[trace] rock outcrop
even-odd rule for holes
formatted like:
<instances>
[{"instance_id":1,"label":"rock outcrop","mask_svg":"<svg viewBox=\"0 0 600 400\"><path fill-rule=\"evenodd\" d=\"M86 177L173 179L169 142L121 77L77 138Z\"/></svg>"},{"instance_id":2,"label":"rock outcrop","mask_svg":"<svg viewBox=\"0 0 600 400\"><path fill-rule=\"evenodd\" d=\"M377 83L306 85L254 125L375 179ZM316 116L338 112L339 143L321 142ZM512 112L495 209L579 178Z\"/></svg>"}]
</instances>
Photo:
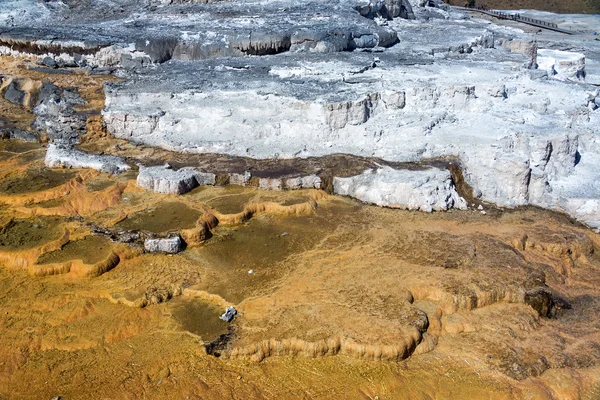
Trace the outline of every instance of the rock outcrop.
<instances>
[{"instance_id":1,"label":"rock outcrop","mask_svg":"<svg viewBox=\"0 0 600 400\"><path fill-rule=\"evenodd\" d=\"M36 118L32 126L36 129L46 131L48 136L51 141L65 146L71 146L79 143L79 137L87 131L85 131L87 116L74 110L74 106L85 104L85 101L79 95L76 90L61 89L50 83L44 82L39 91L33 112Z\"/></svg>"},{"instance_id":2,"label":"rock outcrop","mask_svg":"<svg viewBox=\"0 0 600 400\"><path fill-rule=\"evenodd\" d=\"M419 65L398 65L398 58L406 50L404 42L380 53L339 53L334 62L318 54L302 55L302 63L292 54L246 59L242 69L234 58L189 63L172 63L135 76L128 82L108 85L104 117L109 131L118 137L181 152L217 153L256 158L286 158L320 156L339 153L381 158L388 161L410 162L428 158L449 157L459 158L465 170L465 178L482 200L511 207L530 203L563 210L569 196L557 182L580 170L590 171L591 176L600 176L585 164L594 165L593 153L584 151L597 138L600 119L594 87L564 81L535 78L528 69L533 62L534 42L515 39L507 44L515 53L495 49L472 38L494 38L478 30L479 35L463 33L456 45L448 44L445 48L461 47L461 43L479 43L473 51L438 53L445 61L429 64L424 55L417 57ZM572 190L582 202L594 194L577 178L582 190ZM282 188L298 184L263 180L261 187ZM428 58L435 46L412 41L413 47L423 46ZM211 87L196 87L194 82L211 81ZM464 61L459 57L469 57L469 71L465 74ZM586 223L600 226L600 220L585 218Z\"/></svg>"},{"instance_id":3,"label":"rock outcrop","mask_svg":"<svg viewBox=\"0 0 600 400\"><path fill-rule=\"evenodd\" d=\"M535 69L538 67L537 63L538 49L538 45L537 41L528 40L528 41L519 40L515 39L516 40L502 40L501 42L502 46L510 50L511 52L523 54L527 59L526 67L529 69Z\"/></svg>"},{"instance_id":4,"label":"rock outcrop","mask_svg":"<svg viewBox=\"0 0 600 400\"><path fill-rule=\"evenodd\" d=\"M584 81L586 76L585 65L585 55L581 53L575 52L545 49L541 49L537 51L539 69L546 71L548 75L557 79L579 81Z\"/></svg>"},{"instance_id":5,"label":"rock outcrop","mask_svg":"<svg viewBox=\"0 0 600 400\"><path fill-rule=\"evenodd\" d=\"M321 178L315 175L311 175L303 177L290 178L285 181L285 187L288 189L320 189L322 182Z\"/></svg>"},{"instance_id":6,"label":"rock outcrop","mask_svg":"<svg viewBox=\"0 0 600 400\"><path fill-rule=\"evenodd\" d=\"M40 142L40 135L36 132L26 130L22 130L17 128L11 127L4 127L0 126L0 139L11 139L20 140L26 142Z\"/></svg>"},{"instance_id":7,"label":"rock outcrop","mask_svg":"<svg viewBox=\"0 0 600 400\"><path fill-rule=\"evenodd\" d=\"M367 170L361 175L344 178L335 177L333 184L335 194L351 196L364 202L394 208L398 208L428 212L437 211L444 211L451 208L466 209L468 204L456 191L449 171L431 168L418 171L412 170L400 170L384 167L377 170Z\"/></svg>"},{"instance_id":8,"label":"rock outcrop","mask_svg":"<svg viewBox=\"0 0 600 400\"><path fill-rule=\"evenodd\" d=\"M185 167L178 170L174 170L169 165L150 167L145 167L140 165L137 180L138 185L144 188L155 192L167 194L183 194L201 185L215 185L215 174L201 172L194 168L190 167Z\"/></svg>"},{"instance_id":9,"label":"rock outcrop","mask_svg":"<svg viewBox=\"0 0 600 400\"><path fill-rule=\"evenodd\" d=\"M224 321L229 323L230 322L235 318L238 312L237 311L233 306L228 306L225 311L219 318Z\"/></svg>"},{"instance_id":10,"label":"rock outcrop","mask_svg":"<svg viewBox=\"0 0 600 400\"><path fill-rule=\"evenodd\" d=\"M46 166L53 168L57 167L70 168L88 168L111 174L117 174L130 169L130 166L119 157L90 154L69 147L65 147L55 144L49 144L46 154L45 161Z\"/></svg>"},{"instance_id":11,"label":"rock outcrop","mask_svg":"<svg viewBox=\"0 0 600 400\"><path fill-rule=\"evenodd\" d=\"M173 254L177 253L183 250L184 246L183 242L179 236L175 236L167 238L158 238L146 239L144 242L144 247L146 251L154 253L159 252Z\"/></svg>"},{"instance_id":12,"label":"rock outcrop","mask_svg":"<svg viewBox=\"0 0 600 400\"><path fill-rule=\"evenodd\" d=\"M250 172L248 171L243 172L245 173L233 173L229 174L229 184L243 186L247 186L249 183L252 176Z\"/></svg>"}]
</instances>

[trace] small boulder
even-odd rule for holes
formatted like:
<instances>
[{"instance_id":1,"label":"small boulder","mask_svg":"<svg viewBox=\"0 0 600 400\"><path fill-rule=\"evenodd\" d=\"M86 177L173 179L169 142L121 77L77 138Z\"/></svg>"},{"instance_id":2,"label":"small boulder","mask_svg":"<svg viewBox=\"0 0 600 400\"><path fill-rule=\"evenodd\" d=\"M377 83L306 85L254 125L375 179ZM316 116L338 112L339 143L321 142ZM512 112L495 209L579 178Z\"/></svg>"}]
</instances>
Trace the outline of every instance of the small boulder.
<instances>
[{"instance_id":1,"label":"small boulder","mask_svg":"<svg viewBox=\"0 0 600 400\"><path fill-rule=\"evenodd\" d=\"M57 68L57 64L54 58L47 56L42 59L40 63L42 65L51 68Z\"/></svg>"},{"instance_id":2,"label":"small boulder","mask_svg":"<svg viewBox=\"0 0 600 400\"><path fill-rule=\"evenodd\" d=\"M321 189L321 178L315 175L310 175L304 177L290 178L286 180L285 185L287 189L314 189L312 188Z\"/></svg>"},{"instance_id":3,"label":"small boulder","mask_svg":"<svg viewBox=\"0 0 600 400\"><path fill-rule=\"evenodd\" d=\"M215 174L201 172L194 168L190 167L185 167L178 170L174 170L168 165L163 166L145 167L141 165L137 179L137 184L144 188L155 192L167 194L184 194L201 185L214 185L216 180Z\"/></svg>"},{"instance_id":4,"label":"small boulder","mask_svg":"<svg viewBox=\"0 0 600 400\"><path fill-rule=\"evenodd\" d=\"M267 190L274 190L278 191L282 189L282 181L281 179L271 178L260 178L259 181L259 188Z\"/></svg>"},{"instance_id":5,"label":"small boulder","mask_svg":"<svg viewBox=\"0 0 600 400\"><path fill-rule=\"evenodd\" d=\"M146 239L144 243L144 247L146 251L154 253L159 252L173 254L177 253L183 250L184 244L179 236L174 236L169 238L164 238Z\"/></svg>"},{"instance_id":6,"label":"small boulder","mask_svg":"<svg viewBox=\"0 0 600 400\"><path fill-rule=\"evenodd\" d=\"M220 319L224 321L229 323L230 322L234 319L237 314L237 310L232 306L228 306L225 311L220 317Z\"/></svg>"},{"instance_id":7,"label":"small boulder","mask_svg":"<svg viewBox=\"0 0 600 400\"><path fill-rule=\"evenodd\" d=\"M335 194L350 196L364 202L381 206L428 212L437 211L444 211L451 208L466 209L468 204L456 191L450 172L446 169L430 168L420 170L394 169L390 167L384 167L376 170L366 170L360 175L348 177L335 177L333 184Z\"/></svg>"},{"instance_id":8,"label":"small boulder","mask_svg":"<svg viewBox=\"0 0 600 400\"><path fill-rule=\"evenodd\" d=\"M8 101L15 104L23 105L25 99L26 93L20 90L18 82L13 80L8 86L4 94L4 98Z\"/></svg>"},{"instance_id":9,"label":"small boulder","mask_svg":"<svg viewBox=\"0 0 600 400\"><path fill-rule=\"evenodd\" d=\"M252 176L250 172L246 171L242 174L236 173L231 173L229 177L229 184L234 185L247 186Z\"/></svg>"}]
</instances>

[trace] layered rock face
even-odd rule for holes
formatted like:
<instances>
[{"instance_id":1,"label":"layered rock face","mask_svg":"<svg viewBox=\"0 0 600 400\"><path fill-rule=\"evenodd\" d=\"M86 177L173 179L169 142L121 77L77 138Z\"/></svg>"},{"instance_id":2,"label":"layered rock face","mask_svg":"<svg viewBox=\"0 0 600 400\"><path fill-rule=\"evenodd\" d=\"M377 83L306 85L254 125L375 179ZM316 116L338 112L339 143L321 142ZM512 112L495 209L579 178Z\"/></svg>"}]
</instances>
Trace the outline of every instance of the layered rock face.
<instances>
[{"instance_id":1,"label":"layered rock face","mask_svg":"<svg viewBox=\"0 0 600 400\"><path fill-rule=\"evenodd\" d=\"M570 209L554 182L571 177L587 164L594 165L597 158L587 151L597 138L599 114L589 104L595 104L595 89L556 80L533 80L518 53L513 56L523 69L515 71L510 63L492 65L477 54L469 65L470 74L462 75L462 61L449 59L432 65L422 58L416 66L397 65L395 50L391 49L374 57L366 54L338 55L335 64L319 56L305 57L300 68L293 56L279 56L275 59L248 59L243 68L236 68L236 60L194 62L195 72L184 76L183 71L190 71L191 65L182 63L161 67L128 83L108 86L104 116L108 129L115 135L132 141L177 151L222 153L259 158L280 157L304 157L342 152L397 161L415 161L426 158L457 157L461 159L467 179L481 199L507 206L530 204ZM502 50L481 50L489 58L509 56ZM212 82L210 90L193 85L202 78ZM596 225L599 221L594 217L585 221ZM172 72L169 85L162 84Z\"/></svg>"},{"instance_id":2,"label":"layered rock face","mask_svg":"<svg viewBox=\"0 0 600 400\"><path fill-rule=\"evenodd\" d=\"M511 50L511 52L519 53L525 55L529 59L527 63L527 68L531 69L535 69L538 67L537 63L538 49L538 45L536 41L510 40L504 40L500 43L505 47Z\"/></svg>"},{"instance_id":3,"label":"layered rock face","mask_svg":"<svg viewBox=\"0 0 600 400\"><path fill-rule=\"evenodd\" d=\"M107 6L103 0L97 0L85 7L77 3L54 7L52 2L42 5L32 0L24 0L23 8L39 8L47 18L41 19L35 28L25 27L27 22L13 19L20 11L17 4L8 28L0 34L0 54L27 54L48 57L56 63L69 66L89 66L93 67L122 66L129 68L141 67L153 62L164 62L171 59L192 60L214 57L237 57L251 55L275 54L288 51L332 52L392 45L397 41L396 32L371 20L383 9L387 18L401 17L414 18L410 3L405 0L391 0L383 4L366 5L367 9L377 11L364 17L356 10L366 8L360 1L315 2L303 3L288 1L284 3L219 2L211 4L200 4L206 2L150 2L141 11L138 2L130 0L119 1L119 7ZM57 19L62 20L61 24L52 23ZM53 37L49 41L42 37Z\"/></svg>"},{"instance_id":4,"label":"layered rock face","mask_svg":"<svg viewBox=\"0 0 600 400\"><path fill-rule=\"evenodd\" d=\"M109 133L132 142L188 153L215 153L254 158L293 158L345 153L405 163L434 158L460 159L466 181L479 199L510 207L533 204L567 211L593 226L600 226L597 195L591 183L599 177L596 145L599 133L598 90L585 82L594 82L600 56L597 41L563 36L533 36L517 29L495 26L483 21L465 21L465 15L437 2L399 1L361 3L350 1L300 4L290 1L276 4L232 3L198 4L194 2L154 3L142 11L131 1L121 0L119 10L86 9L75 3L65 8L46 6L48 15L65 19L60 27L43 18L32 29L16 22L2 33L0 47L5 54L30 54L51 65L52 61L92 67L117 66L124 82L107 84L104 120ZM76 141L80 122L68 111L77 104L77 97L67 90L59 96L67 101L55 102L53 95L36 107L39 123L52 133L55 119L67 127L52 140ZM9 98L26 103L17 84L2 89ZM263 179L262 187L283 188L286 182ZM56 38L50 42L39 40L42 33ZM569 53L555 48L575 48L579 51Z\"/></svg>"},{"instance_id":5,"label":"layered rock face","mask_svg":"<svg viewBox=\"0 0 600 400\"><path fill-rule=\"evenodd\" d=\"M390 207L429 212L434 211L444 211L451 208L466 209L467 205L465 200L459 196L454 187L451 176L449 171L432 168L421 171L397 170L387 167L375 171L367 170L362 175L345 178L334 177L334 193L353 197L365 202Z\"/></svg>"}]
</instances>

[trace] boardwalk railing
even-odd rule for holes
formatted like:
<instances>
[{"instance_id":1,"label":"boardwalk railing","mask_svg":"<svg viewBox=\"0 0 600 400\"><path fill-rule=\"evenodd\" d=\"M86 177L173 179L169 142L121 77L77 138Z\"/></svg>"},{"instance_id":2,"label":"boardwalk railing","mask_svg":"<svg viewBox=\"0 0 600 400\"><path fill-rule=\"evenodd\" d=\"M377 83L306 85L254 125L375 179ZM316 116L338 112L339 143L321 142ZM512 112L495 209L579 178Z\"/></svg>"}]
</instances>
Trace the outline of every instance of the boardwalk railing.
<instances>
[{"instance_id":1,"label":"boardwalk railing","mask_svg":"<svg viewBox=\"0 0 600 400\"><path fill-rule=\"evenodd\" d=\"M559 28L557 24L537 19L526 17L518 13L507 13L499 11L494 10L490 10L480 6L476 8L454 7L465 10L480 12L500 19L507 20L511 20L556 31L563 33L570 34L574 34L574 32Z\"/></svg>"}]
</instances>

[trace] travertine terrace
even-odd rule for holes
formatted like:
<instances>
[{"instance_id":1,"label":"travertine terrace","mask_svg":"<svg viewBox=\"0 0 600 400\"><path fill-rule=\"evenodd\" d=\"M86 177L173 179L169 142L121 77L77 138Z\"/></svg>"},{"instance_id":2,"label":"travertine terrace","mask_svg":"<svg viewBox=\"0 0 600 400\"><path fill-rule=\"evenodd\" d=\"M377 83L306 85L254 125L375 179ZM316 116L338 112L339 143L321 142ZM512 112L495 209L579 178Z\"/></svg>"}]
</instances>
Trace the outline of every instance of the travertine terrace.
<instances>
[{"instance_id":1,"label":"travertine terrace","mask_svg":"<svg viewBox=\"0 0 600 400\"><path fill-rule=\"evenodd\" d=\"M599 17L519 10L521 14L553 22L574 35L543 30L513 21L499 21L436 1L411 0L307 2L294 1L93 0L4 0L0 10L0 398L331 399L600 399L600 146L600 64Z\"/></svg>"}]
</instances>

